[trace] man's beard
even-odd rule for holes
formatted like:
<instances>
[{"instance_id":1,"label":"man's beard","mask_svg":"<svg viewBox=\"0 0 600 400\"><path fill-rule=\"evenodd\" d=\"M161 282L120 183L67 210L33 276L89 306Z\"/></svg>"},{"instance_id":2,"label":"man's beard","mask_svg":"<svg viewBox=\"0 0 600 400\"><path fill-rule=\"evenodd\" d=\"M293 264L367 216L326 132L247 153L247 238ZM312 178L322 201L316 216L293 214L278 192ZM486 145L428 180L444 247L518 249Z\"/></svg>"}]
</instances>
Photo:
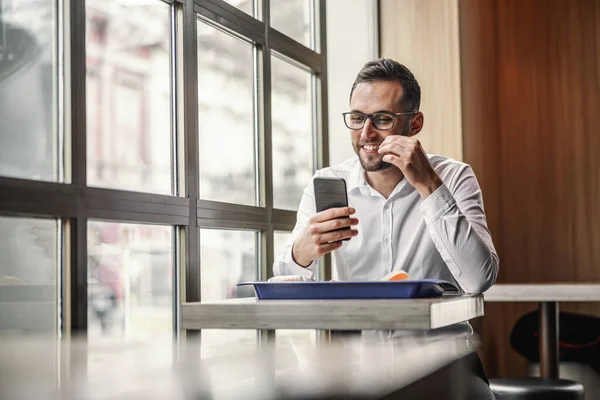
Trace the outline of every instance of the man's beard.
<instances>
[{"instance_id":1,"label":"man's beard","mask_svg":"<svg viewBox=\"0 0 600 400\"><path fill-rule=\"evenodd\" d=\"M376 157L382 157L381 155L367 156L367 159L365 159L361 156L360 151L362 145L367 144L373 144L375 143L366 142L368 143L354 144L354 150L358 157L362 167L365 171L370 172L374 172L384 170L392 166L392 164L384 161L380 158L377 161Z\"/></svg>"},{"instance_id":2,"label":"man's beard","mask_svg":"<svg viewBox=\"0 0 600 400\"><path fill-rule=\"evenodd\" d=\"M376 142L369 141L365 142L353 143L354 150L358 157L362 167L365 171L370 172L374 172L384 170L392 166L393 164L386 162L382 160L383 155L367 156L366 160L361 157L360 152L361 147L366 144L374 144L379 145L383 142L376 143ZM409 131L410 127L410 120L408 123L403 129L400 135L403 136L408 136ZM376 157L382 157L378 160L376 160Z\"/></svg>"}]
</instances>

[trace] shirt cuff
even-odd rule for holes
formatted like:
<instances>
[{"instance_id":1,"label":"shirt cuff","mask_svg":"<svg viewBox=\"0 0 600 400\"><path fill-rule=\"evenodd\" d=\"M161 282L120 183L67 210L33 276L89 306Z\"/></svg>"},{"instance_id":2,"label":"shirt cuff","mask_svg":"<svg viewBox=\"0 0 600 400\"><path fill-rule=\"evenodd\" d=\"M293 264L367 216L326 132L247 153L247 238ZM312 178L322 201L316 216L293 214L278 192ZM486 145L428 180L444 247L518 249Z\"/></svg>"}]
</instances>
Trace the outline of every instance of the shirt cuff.
<instances>
[{"instance_id":1,"label":"shirt cuff","mask_svg":"<svg viewBox=\"0 0 600 400\"><path fill-rule=\"evenodd\" d=\"M456 202L453 196L447 186L443 184L419 204L419 209L426 219L430 221L434 221L438 218L445 212L456 204Z\"/></svg>"},{"instance_id":2,"label":"shirt cuff","mask_svg":"<svg viewBox=\"0 0 600 400\"><path fill-rule=\"evenodd\" d=\"M289 248L285 255L284 260L285 265L287 266L287 271L282 275L300 275L310 279L313 279L314 273L312 270L315 264L314 259L309 266L303 267L296 263L293 258L292 253L293 245L289 247Z\"/></svg>"}]
</instances>

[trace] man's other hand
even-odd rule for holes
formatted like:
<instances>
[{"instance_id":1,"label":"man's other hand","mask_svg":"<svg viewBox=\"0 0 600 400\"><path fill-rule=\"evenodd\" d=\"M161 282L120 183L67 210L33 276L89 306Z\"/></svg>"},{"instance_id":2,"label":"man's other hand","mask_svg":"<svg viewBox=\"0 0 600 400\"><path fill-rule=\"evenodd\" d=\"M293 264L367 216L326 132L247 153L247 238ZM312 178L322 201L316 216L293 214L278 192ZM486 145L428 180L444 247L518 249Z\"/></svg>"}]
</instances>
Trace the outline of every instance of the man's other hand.
<instances>
[{"instance_id":1,"label":"man's other hand","mask_svg":"<svg viewBox=\"0 0 600 400\"><path fill-rule=\"evenodd\" d=\"M400 169L408 181L419 193L422 199L426 198L444 183L441 180L431 165L427 156L420 143L416 138L397 135L392 135L385 138L379 148L379 153L384 154L383 161L393 164Z\"/></svg>"},{"instance_id":2,"label":"man's other hand","mask_svg":"<svg viewBox=\"0 0 600 400\"><path fill-rule=\"evenodd\" d=\"M315 260L337 249L342 246L342 240L356 236L359 232L355 229L348 229L336 230L342 228L350 228L358 223L358 218L345 218L355 213L355 209L351 207L341 207L339 208L333 208L317 213L309 220L309 224L305 230L295 241L292 248L292 256L295 262L300 266L307 267Z\"/></svg>"}]
</instances>

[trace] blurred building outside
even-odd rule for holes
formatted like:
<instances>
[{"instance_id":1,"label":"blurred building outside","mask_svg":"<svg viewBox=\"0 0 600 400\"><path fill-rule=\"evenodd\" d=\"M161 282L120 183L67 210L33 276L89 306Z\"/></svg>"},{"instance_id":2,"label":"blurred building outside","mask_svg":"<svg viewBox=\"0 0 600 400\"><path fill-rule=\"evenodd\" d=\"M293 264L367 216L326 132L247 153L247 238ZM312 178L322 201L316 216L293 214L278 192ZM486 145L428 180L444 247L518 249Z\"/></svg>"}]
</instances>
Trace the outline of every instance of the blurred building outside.
<instances>
[{"instance_id":1,"label":"blurred building outside","mask_svg":"<svg viewBox=\"0 0 600 400\"><path fill-rule=\"evenodd\" d=\"M170 6L159 0L86 0L87 177L89 186L165 194L172 194L170 47L171 43ZM171 227L91 221L88 225L89 330L91 335L123 334L172 328L173 243ZM22 117L3 128L0 137L3 159L0 163L0 175L55 181L58 176L56 105L57 54L56 17L53 2L41 0L14 0L2 3L2 23L17 27L35 40L18 42L10 30L3 37L5 46L23 54L39 48L36 61L39 86L27 89L41 100L23 110ZM254 156L254 137L248 137L246 120L236 121L236 110L254 106L235 96L249 67L246 63L223 64L216 55L225 50L220 45L221 31L199 28L198 40L204 52L200 54L206 81L215 82L218 87L199 88L200 109L211 113L210 120L221 121L222 129L209 131L200 141L209 150L201 151L203 164L222 166L225 159L230 164L225 176L216 168L201 172L202 198L243 197L254 182L254 160L244 169L235 170L235 160ZM273 172L282 176L274 179L280 203L294 209L312 173L312 133L304 128L312 125L311 114L304 113L311 101L302 90L307 82L299 81L293 67L277 70L278 101L273 103L273 129L278 138L274 139L273 164L286 167ZM230 230L213 230L202 235L203 265L203 300L253 295L248 291L240 293L235 285L241 281L257 279L256 236L250 232ZM26 284L39 282L55 286L58 272L55 241L43 242L40 237L59 237L55 224L41 224L48 232L42 234L35 219L10 219L1 216L2 236L13 238L24 251L2 252L8 255L0 268L0 276L14 276ZM290 19L284 26L308 29L297 16L299 2L277 2L277 20ZM0 81L0 101L4 108L19 87L10 86L10 93ZM32 158L4 158L4 153L37 155ZM236 5L243 9L247 1ZM200 115L201 133L204 118Z\"/></svg>"}]
</instances>

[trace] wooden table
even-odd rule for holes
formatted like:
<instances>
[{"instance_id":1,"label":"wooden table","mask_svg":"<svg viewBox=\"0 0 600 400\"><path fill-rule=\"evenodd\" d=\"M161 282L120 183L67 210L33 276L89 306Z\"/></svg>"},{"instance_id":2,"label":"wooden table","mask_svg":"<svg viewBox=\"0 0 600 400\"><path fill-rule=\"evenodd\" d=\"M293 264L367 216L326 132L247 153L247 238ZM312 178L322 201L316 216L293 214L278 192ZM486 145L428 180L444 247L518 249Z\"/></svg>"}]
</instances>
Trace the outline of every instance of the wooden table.
<instances>
[{"instance_id":1,"label":"wooden table","mask_svg":"<svg viewBox=\"0 0 600 400\"><path fill-rule=\"evenodd\" d=\"M558 378L559 360L559 351L558 302L600 302L600 284L496 284L487 291L484 296L486 302L537 302L540 314L539 324L540 336L539 346L540 360L540 374L544 377Z\"/></svg>"},{"instance_id":2,"label":"wooden table","mask_svg":"<svg viewBox=\"0 0 600 400\"><path fill-rule=\"evenodd\" d=\"M181 308L181 329L264 329L268 330L281 329L361 330L424 330L440 328L469 320L484 315L483 295L466 295L424 299L398 300L261 300L250 298L194 303L184 303Z\"/></svg>"},{"instance_id":3,"label":"wooden table","mask_svg":"<svg viewBox=\"0 0 600 400\"><path fill-rule=\"evenodd\" d=\"M373 299L365 300L260 300L252 298L181 304L181 328L187 330L210 329L256 329L268 332L266 344L275 345L271 333L277 329L312 329L330 331L359 330L425 330L440 328L467 321L484 314L483 295L451 296L428 299L396 300ZM373 375L364 374L371 392L366 398L382 398L380 391L413 390L421 392L437 387L431 384L432 380L444 379L452 393L445 393L447 399L459 399L453 393L464 393L464 384L462 390L456 390L456 379L448 381L449 372L441 367L458 359L467 353L448 353L449 346L442 340L431 340L428 344L405 338L397 342L399 347L392 353L387 347L383 354L397 354L395 367L385 366ZM304 391L311 387L322 386L328 394L335 393L331 380L336 374L347 381L340 388L359 382L361 377L349 379L347 372L348 364L342 361L339 367L326 368L300 385L297 398L306 398ZM330 349L330 345L317 348L313 370L332 357L321 351ZM376 370L383 358L371 353L366 359L376 362L368 370ZM381 381L381 374L385 375L387 370L393 371L389 382ZM295 371L291 382L297 382L300 375ZM351 390L355 393L362 391L359 385ZM427 351L432 346L442 346L432 352ZM428 380L422 378L432 374L439 374ZM459 341L466 344L465 338L453 337ZM264 387L278 387L275 383L269 383ZM276 382L276 376L267 377ZM349 397L349 393L338 398ZM265 375L271 374L267 368ZM466 373L459 377L469 377Z\"/></svg>"},{"instance_id":4,"label":"wooden table","mask_svg":"<svg viewBox=\"0 0 600 400\"><path fill-rule=\"evenodd\" d=\"M0 339L0 399L59 399L76 398L80 400L178 399L183 400L212 399L378 399L400 391L397 398L442 398L446 400L464 400L462 394L470 387L468 364L458 369L445 367L473 352L474 348L458 337L449 337L443 340L398 341L392 344L363 343L359 340L325 347L315 347L305 343L275 343L266 347L235 343L231 354L212 359L201 357L201 340L187 338L174 344L172 336L159 334L145 340L126 338L108 338L90 343L84 338L77 337L58 339L31 336L9 337ZM421 393L441 389L445 392L442 396L420 396Z\"/></svg>"}]
</instances>

